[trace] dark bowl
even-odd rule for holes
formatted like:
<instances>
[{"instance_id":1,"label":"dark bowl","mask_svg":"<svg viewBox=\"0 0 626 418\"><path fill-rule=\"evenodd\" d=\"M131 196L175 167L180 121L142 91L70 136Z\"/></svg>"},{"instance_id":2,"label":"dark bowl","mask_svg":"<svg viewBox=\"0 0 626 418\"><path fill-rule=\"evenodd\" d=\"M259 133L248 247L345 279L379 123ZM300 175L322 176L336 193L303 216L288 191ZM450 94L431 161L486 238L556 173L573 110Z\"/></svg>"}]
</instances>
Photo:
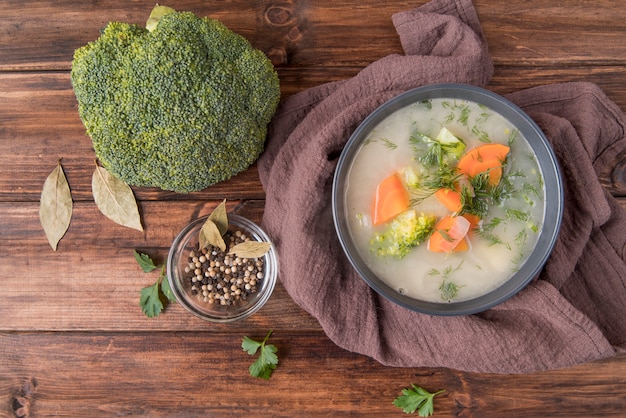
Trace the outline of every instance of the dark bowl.
<instances>
[{"instance_id":1,"label":"dark bowl","mask_svg":"<svg viewBox=\"0 0 626 418\"><path fill-rule=\"evenodd\" d=\"M506 99L487 90L473 86L458 84L440 84L417 88L404 93L392 99L378 108L363 121L350 137L339 159L334 178L332 196L332 207L335 227L344 251L354 268L372 289L391 301L410 310L433 315L467 315L483 311L503 302L519 292L536 277L548 259L556 240L561 223L563 208L563 189L559 168L554 154L544 134L534 121L518 107ZM347 220L347 204L345 200L346 180L355 155L372 130L382 121L396 111L410 105L433 99L453 99L470 101L486 107L505 118L523 135L534 152L543 179L545 208L542 221L543 226L536 242L527 259L510 278L498 287L481 296L456 302L440 302L425 301L404 295L381 280L365 262L357 248Z\"/></svg>"}]
</instances>

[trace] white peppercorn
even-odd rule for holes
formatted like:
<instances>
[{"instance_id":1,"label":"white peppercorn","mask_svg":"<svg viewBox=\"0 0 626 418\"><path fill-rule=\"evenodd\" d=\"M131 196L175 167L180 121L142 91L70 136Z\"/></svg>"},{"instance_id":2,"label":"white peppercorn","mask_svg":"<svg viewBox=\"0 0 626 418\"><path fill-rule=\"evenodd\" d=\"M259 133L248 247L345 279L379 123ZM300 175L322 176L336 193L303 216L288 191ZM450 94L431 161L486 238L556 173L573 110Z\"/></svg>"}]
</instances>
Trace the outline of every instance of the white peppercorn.
<instances>
[{"instance_id":1,"label":"white peppercorn","mask_svg":"<svg viewBox=\"0 0 626 418\"><path fill-rule=\"evenodd\" d=\"M210 246L201 250L190 251L187 267L184 269L186 276L192 285L190 293L199 295L200 300L210 304L218 303L222 305L229 305L244 302L252 293L256 292L264 277L264 258L251 259L228 255L230 248L245 241L251 239L240 231L228 231L224 235L224 242L228 245L225 252L216 247Z\"/></svg>"}]
</instances>

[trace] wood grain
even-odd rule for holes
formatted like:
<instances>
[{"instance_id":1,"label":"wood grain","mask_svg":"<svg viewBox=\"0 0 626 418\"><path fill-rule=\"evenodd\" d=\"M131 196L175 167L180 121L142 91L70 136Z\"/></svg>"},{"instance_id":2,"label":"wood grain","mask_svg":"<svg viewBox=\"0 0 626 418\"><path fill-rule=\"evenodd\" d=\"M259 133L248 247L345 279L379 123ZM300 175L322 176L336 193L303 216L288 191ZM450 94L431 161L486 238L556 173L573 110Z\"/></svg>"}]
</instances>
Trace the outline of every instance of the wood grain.
<instances>
[{"instance_id":1,"label":"wood grain","mask_svg":"<svg viewBox=\"0 0 626 418\"><path fill-rule=\"evenodd\" d=\"M99 333L71 332L47 334L36 333L0 334L0 354L4 360L0 373L0 399L22 398L29 404L33 416L59 415L64 416L231 416L278 417L307 416L370 416L401 417L407 415L391 404L404 388L416 383L431 391L447 390L434 401L437 415L500 417L505 413L517 417L550 416L623 416L626 393L614 390L626 384L626 376L615 367L615 360L605 360L557 371L521 375L501 375L466 373L442 368L388 368L366 357L339 350L321 333L275 331L269 339L278 349L280 361L269 382L250 377L247 369L254 359L241 350L243 334L260 341L265 333L250 329L242 332L213 333L201 332Z\"/></svg>"},{"instance_id":2,"label":"wood grain","mask_svg":"<svg viewBox=\"0 0 626 418\"><path fill-rule=\"evenodd\" d=\"M139 289L152 283L157 276L142 272L131 255L135 248L163 261L177 232L193 218L208 213L225 197L229 209L261 223L265 196L255 165L230 180L187 196L149 188L134 188L146 228L144 234L117 226L97 212L91 193L94 152L77 113L69 72L74 50L95 39L108 20L144 23L155 1L8 0L0 4L0 279L0 416L406 416L390 402L413 382L431 390L446 389L435 402L436 416L524 417L545 416L623 416L626 399L626 354L581 366L525 375L498 375L467 373L441 368L390 368L364 356L341 349L328 339L317 321L293 302L280 282L266 306L260 312L236 325L215 325L196 319L175 303L156 319L147 319L138 307ZM487 88L501 94L550 83L585 81L596 82L621 109L626 109L626 42L626 9L620 1L474 0L495 65L495 74ZM426 0L410 1L180 0L173 7L219 19L265 52L277 66L284 98L323 83L347 79L378 58L403 52L391 21L392 14L422 5ZM50 250L38 220L38 204L43 181L61 157L76 205L71 225L57 252ZM270 329L280 354L280 365L269 382L250 377L247 369L252 359L240 349L242 335L260 338ZM626 209L626 156L615 156L616 172L603 173L601 181Z\"/></svg>"},{"instance_id":3,"label":"wood grain","mask_svg":"<svg viewBox=\"0 0 626 418\"><path fill-rule=\"evenodd\" d=\"M266 0L255 1L233 0L216 2L190 1L177 2L176 8L219 19L234 31L248 38L253 45L271 55L273 50L285 49L286 58L282 64L293 66L363 66L387 54L402 51L390 19L393 14L419 6L426 1L385 1L364 0L360 2L324 0L309 2L288 0L277 2ZM537 0L532 2L477 0L475 5L496 64L541 66L555 64L622 65L626 59L622 48L625 29L623 4L611 0L600 0L593 2ZM7 71L52 69L68 70L75 49L96 38L108 21L123 21L144 26L153 2L145 0L129 3L123 0L115 0L104 3L67 1L8 1L0 4L0 13L3 17L0 45L4 45L0 69ZM283 13L271 13L278 6Z\"/></svg>"}]
</instances>

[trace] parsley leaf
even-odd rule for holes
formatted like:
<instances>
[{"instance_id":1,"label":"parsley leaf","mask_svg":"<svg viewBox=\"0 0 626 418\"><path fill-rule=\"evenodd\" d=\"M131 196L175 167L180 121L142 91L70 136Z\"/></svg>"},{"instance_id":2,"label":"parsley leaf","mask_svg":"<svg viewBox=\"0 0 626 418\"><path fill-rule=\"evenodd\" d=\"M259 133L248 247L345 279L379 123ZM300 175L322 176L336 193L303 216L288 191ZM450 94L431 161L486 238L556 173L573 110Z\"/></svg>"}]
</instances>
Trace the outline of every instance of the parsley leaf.
<instances>
[{"instance_id":1,"label":"parsley leaf","mask_svg":"<svg viewBox=\"0 0 626 418\"><path fill-rule=\"evenodd\" d=\"M137 261L144 272L150 272L158 268L158 267L154 262L147 254L143 253L141 253L135 250L134 252L134 256L136 260Z\"/></svg>"},{"instance_id":2,"label":"parsley leaf","mask_svg":"<svg viewBox=\"0 0 626 418\"><path fill-rule=\"evenodd\" d=\"M149 272L160 268L160 272L159 276L154 284L142 289L139 304L143 312L146 316L151 318L159 315L169 302L174 302L175 298L174 294L170 286L166 276L166 269L165 265L156 265L152 259L146 254L134 250L134 256L144 272Z\"/></svg>"},{"instance_id":3,"label":"parsley leaf","mask_svg":"<svg viewBox=\"0 0 626 418\"><path fill-rule=\"evenodd\" d=\"M246 336L243 337L242 346L243 350L250 355L255 355L260 348L260 355L253 364L249 366L249 371L251 376L265 379L269 379L272 373L276 368L278 363L277 349L274 345L266 343L272 333L271 329L262 342L255 341Z\"/></svg>"},{"instance_id":4,"label":"parsley leaf","mask_svg":"<svg viewBox=\"0 0 626 418\"><path fill-rule=\"evenodd\" d=\"M403 389L401 395L393 401L394 405L402 409L405 413L409 414L414 413L417 409L419 416L424 417L432 415L434 411L433 402L435 396L445 391L441 390L434 393L430 393L424 389L416 385L412 384L412 389Z\"/></svg>"},{"instance_id":5,"label":"parsley leaf","mask_svg":"<svg viewBox=\"0 0 626 418\"><path fill-rule=\"evenodd\" d=\"M160 299L159 290L159 282L157 282L152 285L144 288L141 291L140 305L144 314L151 318L159 315L164 307Z\"/></svg>"},{"instance_id":6,"label":"parsley leaf","mask_svg":"<svg viewBox=\"0 0 626 418\"><path fill-rule=\"evenodd\" d=\"M170 284L166 276L165 266L162 266L162 268L160 278L160 287L161 291L169 301L173 302L176 300L173 292L170 286Z\"/></svg>"}]
</instances>

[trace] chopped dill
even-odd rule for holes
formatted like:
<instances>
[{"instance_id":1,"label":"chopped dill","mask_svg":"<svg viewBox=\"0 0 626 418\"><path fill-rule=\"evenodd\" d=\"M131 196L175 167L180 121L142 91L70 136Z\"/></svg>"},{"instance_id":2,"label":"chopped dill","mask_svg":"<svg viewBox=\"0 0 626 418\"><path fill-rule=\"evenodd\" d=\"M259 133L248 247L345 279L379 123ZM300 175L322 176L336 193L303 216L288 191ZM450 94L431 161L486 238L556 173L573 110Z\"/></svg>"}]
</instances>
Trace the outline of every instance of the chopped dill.
<instances>
[{"instance_id":1,"label":"chopped dill","mask_svg":"<svg viewBox=\"0 0 626 418\"><path fill-rule=\"evenodd\" d=\"M527 242L528 236L526 229L522 229L521 231L517 233L515 237L515 241L516 245L520 248L523 248Z\"/></svg>"},{"instance_id":2,"label":"chopped dill","mask_svg":"<svg viewBox=\"0 0 626 418\"><path fill-rule=\"evenodd\" d=\"M392 150L397 149L398 146L390 140L386 138L382 138L383 145L388 149Z\"/></svg>"},{"instance_id":3,"label":"chopped dill","mask_svg":"<svg viewBox=\"0 0 626 418\"><path fill-rule=\"evenodd\" d=\"M486 231L491 231L501 224L504 220L503 219L498 217L495 217L485 223L483 223L482 229Z\"/></svg>"},{"instance_id":4,"label":"chopped dill","mask_svg":"<svg viewBox=\"0 0 626 418\"><path fill-rule=\"evenodd\" d=\"M444 279L441 283L439 287L441 294L441 299L446 301L450 301L458 295L459 289L464 286L460 286L453 282L447 281Z\"/></svg>"},{"instance_id":5,"label":"chopped dill","mask_svg":"<svg viewBox=\"0 0 626 418\"><path fill-rule=\"evenodd\" d=\"M490 143L492 142L487 132L481 129L476 125L472 127L471 132L472 134L476 136L479 141L486 143Z\"/></svg>"},{"instance_id":6,"label":"chopped dill","mask_svg":"<svg viewBox=\"0 0 626 418\"><path fill-rule=\"evenodd\" d=\"M491 246L505 244L500 237L493 233L494 229L501 224L504 220L498 217L495 217L490 220L486 222L480 227L476 229L476 233L482 238L487 241L487 245Z\"/></svg>"},{"instance_id":7,"label":"chopped dill","mask_svg":"<svg viewBox=\"0 0 626 418\"><path fill-rule=\"evenodd\" d=\"M427 169L435 166L442 165L443 159L443 151L440 143L432 139L426 135L416 131L409 138L410 145L419 162L423 164Z\"/></svg>"},{"instance_id":8,"label":"chopped dill","mask_svg":"<svg viewBox=\"0 0 626 418\"><path fill-rule=\"evenodd\" d=\"M461 107L461 111L458 120L462 125L466 126L468 125L468 121L471 111L470 107L468 105Z\"/></svg>"},{"instance_id":9,"label":"chopped dill","mask_svg":"<svg viewBox=\"0 0 626 418\"><path fill-rule=\"evenodd\" d=\"M437 269L433 268L428 271L428 275L432 276L436 276L441 275L444 280L450 278L451 275L456 272L460 270L463 264L464 260L461 260L459 264L455 267L453 265L449 265L444 268L442 272Z\"/></svg>"},{"instance_id":10,"label":"chopped dill","mask_svg":"<svg viewBox=\"0 0 626 418\"><path fill-rule=\"evenodd\" d=\"M509 134L507 141L509 147L511 147L514 143L517 138L519 131L516 129Z\"/></svg>"},{"instance_id":11,"label":"chopped dill","mask_svg":"<svg viewBox=\"0 0 626 418\"><path fill-rule=\"evenodd\" d=\"M482 112L476 119L476 123L479 124L486 122L492 114L488 112Z\"/></svg>"},{"instance_id":12,"label":"chopped dill","mask_svg":"<svg viewBox=\"0 0 626 418\"><path fill-rule=\"evenodd\" d=\"M511 208L506 208L505 211L507 218L512 220L516 220L522 222L526 222L530 220L531 218L531 214L527 211L520 210Z\"/></svg>"},{"instance_id":13,"label":"chopped dill","mask_svg":"<svg viewBox=\"0 0 626 418\"><path fill-rule=\"evenodd\" d=\"M442 188L447 188L452 189L460 176L455 169L447 165L437 166L436 170L432 170L420 176L418 184L410 190L410 205L414 206L418 205L431 196L438 190Z\"/></svg>"},{"instance_id":14,"label":"chopped dill","mask_svg":"<svg viewBox=\"0 0 626 418\"><path fill-rule=\"evenodd\" d=\"M432 108L432 100L428 99L427 99L420 101L418 104L418 106L424 106L427 110L431 110Z\"/></svg>"}]
</instances>

